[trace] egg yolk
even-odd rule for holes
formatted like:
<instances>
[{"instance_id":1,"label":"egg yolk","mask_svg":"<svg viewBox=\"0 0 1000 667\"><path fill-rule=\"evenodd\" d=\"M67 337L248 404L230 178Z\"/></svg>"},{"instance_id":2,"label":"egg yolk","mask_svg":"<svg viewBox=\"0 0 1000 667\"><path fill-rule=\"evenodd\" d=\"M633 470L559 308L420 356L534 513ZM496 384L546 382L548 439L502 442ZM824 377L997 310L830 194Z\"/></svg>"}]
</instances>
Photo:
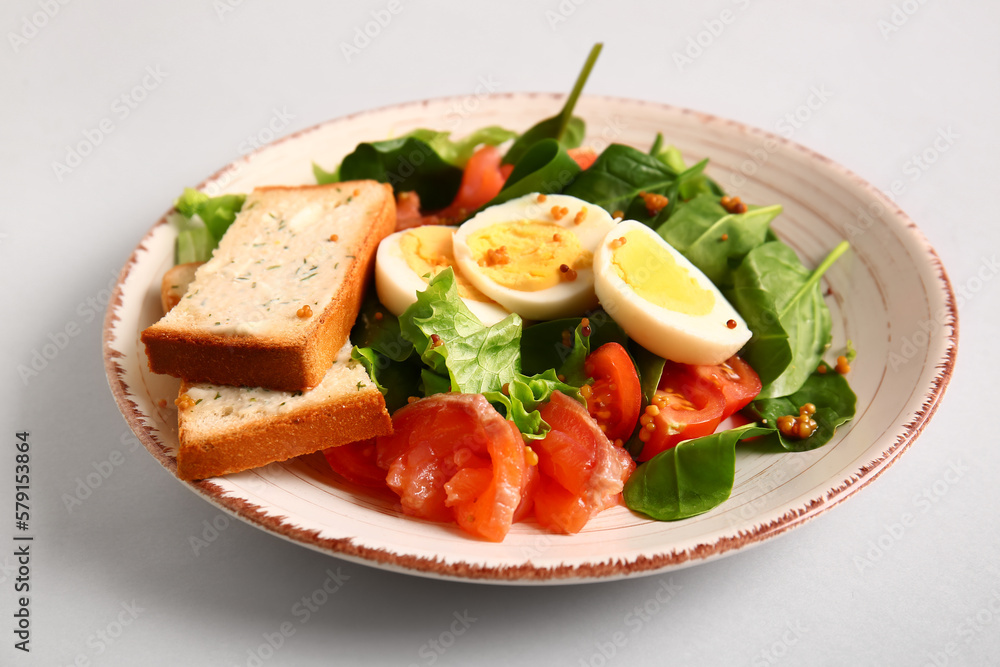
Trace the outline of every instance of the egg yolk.
<instances>
[{"instance_id":1,"label":"egg yolk","mask_svg":"<svg viewBox=\"0 0 1000 667\"><path fill-rule=\"evenodd\" d=\"M454 232L451 228L430 225L415 228L400 237L399 246L407 265L427 283L431 278L447 268L452 266L455 276L455 283L460 297L469 300L490 303L490 299L477 290L460 272L455 264L452 241Z\"/></svg>"},{"instance_id":2,"label":"egg yolk","mask_svg":"<svg viewBox=\"0 0 1000 667\"><path fill-rule=\"evenodd\" d=\"M652 242L641 232L631 231L624 235L625 242L612 252L612 262L618 274L638 296L662 308L693 316L703 316L711 312L715 304L715 296L712 291L703 288L685 267L680 266L669 250L658 243Z\"/></svg>"},{"instance_id":3,"label":"egg yolk","mask_svg":"<svg viewBox=\"0 0 1000 667\"><path fill-rule=\"evenodd\" d=\"M565 280L566 271L559 268L563 266L576 270L592 267L593 253L582 249L579 239L572 231L551 222L522 220L495 224L475 232L468 237L467 244L482 273L494 282L509 289L532 292L550 288Z\"/></svg>"}]
</instances>

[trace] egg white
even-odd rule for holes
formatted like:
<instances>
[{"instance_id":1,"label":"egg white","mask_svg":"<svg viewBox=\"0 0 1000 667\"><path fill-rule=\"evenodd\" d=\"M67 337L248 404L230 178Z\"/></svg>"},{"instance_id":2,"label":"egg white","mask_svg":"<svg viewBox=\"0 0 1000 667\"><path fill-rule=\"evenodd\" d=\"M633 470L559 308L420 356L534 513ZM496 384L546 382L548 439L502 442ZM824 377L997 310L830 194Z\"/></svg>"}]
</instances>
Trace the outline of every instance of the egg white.
<instances>
[{"instance_id":1,"label":"egg white","mask_svg":"<svg viewBox=\"0 0 1000 667\"><path fill-rule=\"evenodd\" d=\"M600 244L595 254L595 290L602 306L629 336L648 349L666 359L686 364L719 364L730 358L749 340L752 334L745 322L712 282L684 256L665 241L653 230L640 222L628 220L620 223ZM700 287L713 293L716 301L708 314L697 316L679 312L658 306L639 295L619 274L612 262L612 241L636 230L643 235L644 243L657 244L667 249L679 266L687 270ZM726 325L729 320L736 321L736 327L731 329Z\"/></svg>"},{"instance_id":2,"label":"egg white","mask_svg":"<svg viewBox=\"0 0 1000 667\"><path fill-rule=\"evenodd\" d=\"M410 267L400 246L400 239L411 230L404 230L390 235L381 241L376 254L375 275L376 290L380 301L394 315L399 316L417 300L417 292L427 289L427 282ZM492 325L504 319L510 313L495 303L478 301L464 298L462 300L477 317L486 325Z\"/></svg>"},{"instance_id":3,"label":"egg white","mask_svg":"<svg viewBox=\"0 0 1000 667\"><path fill-rule=\"evenodd\" d=\"M483 210L460 227L454 238L454 251L456 262L469 282L484 294L510 311L530 320L548 320L582 314L598 304L594 288L594 272L592 268L579 268L575 280L560 282L555 286L535 291L516 290L497 283L481 270L467 242L470 235L493 225L523 220L553 223L576 235L580 242L581 249L593 252L616 223L602 207L565 195L547 195L543 203L538 201L539 193L532 193ZM568 209L568 214L556 221L550 212L554 206ZM575 215L585 206L586 213L579 225L574 222Z\"/></svg>"}]
</instances>

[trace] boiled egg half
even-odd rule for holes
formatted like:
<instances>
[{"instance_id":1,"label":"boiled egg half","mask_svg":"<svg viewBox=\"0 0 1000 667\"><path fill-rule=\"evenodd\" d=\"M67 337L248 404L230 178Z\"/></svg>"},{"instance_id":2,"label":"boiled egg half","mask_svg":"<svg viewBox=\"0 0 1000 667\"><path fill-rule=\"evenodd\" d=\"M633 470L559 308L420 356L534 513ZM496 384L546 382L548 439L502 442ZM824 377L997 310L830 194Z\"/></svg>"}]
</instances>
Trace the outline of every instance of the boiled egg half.
<instances>
[{"instance_id":1,"label":"boiled egg half","mask_svg":"<svg viewBox=\"0 0 1000 667\"><path fill-rule=\"evenodd\" d=\"M460 297L473 313L486 325L492 325L504 319L509 313L474 287L455 264L455 259L452 250L452 240L457 228L444 226L428 225L393 233L382 240L376 254L375 281L379 301L392 313L398 316L417 300L417 292L425 290L431 278L450 266L454 269L456 286Z\"/></svg>"},{"instance_id":2,"label":"boiled egg half","mask_svg":"<svg viewBox=\"0 0 1000 667\"><path fill-rule=\"evenodd\" d=\"M602 207L565 195L540 195L535 192L483 210L460 227L454 238L455 261L466 278L481 292L508 310L531 320L544 320L579 315L598 304L594 289L594 251L616 223Z\"/></svg>"},{"instance_id":3,"label":"boiled egg half","mask_svg":"<svg viewBox=\"0 0 1000 667\"><path fill-rule=\"evenodd\" d=\"M751 338L751 332L745 322L715 286L703 273L648 226L636 221L622 221L600 244L594 255L595 289L602 306L630 337L651 351L667 359L686 364L719 364L731 357Z\"/></svg>"}]
</instances>

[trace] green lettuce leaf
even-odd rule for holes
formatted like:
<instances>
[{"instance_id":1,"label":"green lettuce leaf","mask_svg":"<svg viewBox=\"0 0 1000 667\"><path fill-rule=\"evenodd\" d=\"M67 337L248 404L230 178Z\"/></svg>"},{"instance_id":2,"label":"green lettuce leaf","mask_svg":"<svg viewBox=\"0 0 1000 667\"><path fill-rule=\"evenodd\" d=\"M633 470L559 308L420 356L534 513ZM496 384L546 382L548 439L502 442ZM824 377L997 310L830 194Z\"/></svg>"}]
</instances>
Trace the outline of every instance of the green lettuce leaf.
<instances>
[{"instance_id":1,"label":"green lettuce leaf","mask_svg":"<svg viewBox=\"0 0 1000 667\"><path fill-rule=\"evenodd\" d=\"M399 321L402 336L411 343L422 362L436 375L450 379L450 390L465 393L481 393L500 390L504 384L513 381L520 370L520 343L522 323L519 315L513 314L493 326L486 326L473 314L458 295L453 269L448 268L433 278L425 290L417 293L417 301L402 314Z\"/></svg>"},{"instance_id":2,"label":"green lettuce leaf","mask_svg":"<svg viewBox=\"0 0 1000 667\"><path fill-rule=\"evenodd\" d=\"M176 239L175 254L175 264L182 264L194 262L204 262L211 258L212 253L219 243L206 227L201 226L191 226L180 230Z\"/></svg>"},{"instance_id":3,"label":"green lettuce leaf","mask_svg":"<svg viewBox=\"0 0 1000 667\"><path fill-rule=\"evenodd\" d=\"M312 165L313 174L318 184L322 185L340 182L340 164L333 171L329 172L326 171L315 162Z\"/></svg>"},{"instance_id":4,"label":"green lettuce leaf","mask_svg":"<svg viewBox=\"0 0 1000 667\"><path fill-rule=\"evenodd\" d=\"M549 369L544 373L529 377L519 374L508 384L506 393L502 391L486 392L485 396L490 402L500 406L502 414L516 425L526 440L543 439L551 427L542 419L538 408L550 400L553 392L559 391L583 403L584 401L578 387L570 385L559 380L554 369Z\"/></svg>"},{"instance_id":5,"label":"green lettuce leaf","mask_svg":"<svg viewBox=\"0 0 1000 667\"><path fill-rule=\"evenodd\" d=\"M179 232L175 248L175 259L177 264L199 261L207 261L223 236L243 206L246 196L242 194L230 194L212 197L192 188L185 188L174 204L177 211L185 219ZM199 219L203 226L198 224Z\"/></svg>"}]
</instances>

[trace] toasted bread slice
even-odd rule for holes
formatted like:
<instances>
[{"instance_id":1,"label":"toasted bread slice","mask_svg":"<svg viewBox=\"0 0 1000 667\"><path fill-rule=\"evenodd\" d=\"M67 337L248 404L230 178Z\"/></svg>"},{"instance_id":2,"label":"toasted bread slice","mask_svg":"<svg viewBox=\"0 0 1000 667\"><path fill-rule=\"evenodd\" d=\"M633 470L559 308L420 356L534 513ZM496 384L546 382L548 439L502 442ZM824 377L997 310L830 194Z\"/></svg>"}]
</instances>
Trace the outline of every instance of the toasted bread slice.
<instances>
[{"instance_id":1,"label":"toasted bread slice","mask_svg":"<svg viewBox=\"0 0 1000 667\"><path fill-rule=\"evenodd\" d=\"M378 243L395 228L395 206L391 186L370 180L318 186L256 188L247 198L242 210L207 263L199 267L185 296L162 319L142 332L150 369L195 383L264 387L276 390L296 391L315 387L323 378L347 337L359 310L364 284L369 277Z\"/></svg>"},{"instance_id":2,"label":"toasted bread slice","mask_svg":"<svg viewBox=\"0 0 1000 667\"><path fill-rule=\"evenodd\" d=\"M179 426L178 477L188 480L200 479L242 471L355 441L392 433L392 424L382 396L361 365L349 359L349 346L345 348L317 387L305 392L286 392L261 389L183 382L178 400Z\"/></svg>"}]
</instances>

